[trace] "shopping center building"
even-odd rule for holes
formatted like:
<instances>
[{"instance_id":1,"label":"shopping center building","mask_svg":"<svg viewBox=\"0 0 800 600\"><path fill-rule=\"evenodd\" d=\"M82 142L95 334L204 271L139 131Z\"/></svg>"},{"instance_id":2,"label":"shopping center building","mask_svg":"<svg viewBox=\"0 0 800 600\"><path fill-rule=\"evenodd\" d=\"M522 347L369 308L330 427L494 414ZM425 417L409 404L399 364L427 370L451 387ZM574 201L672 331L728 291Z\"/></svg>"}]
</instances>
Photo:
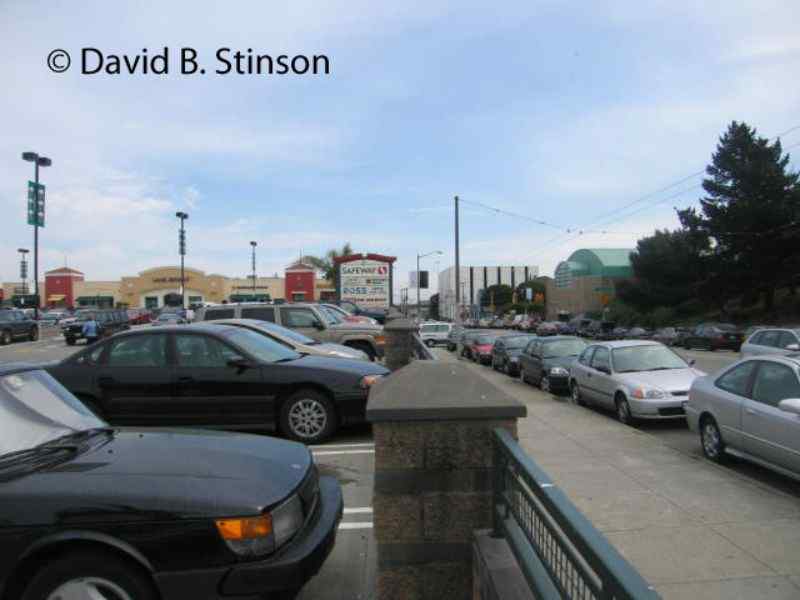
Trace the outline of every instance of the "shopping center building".
<instances>
[{"instance_id":1,"label":"shopping center building","mask_svg":"<svg viewBox=\"0 0 800 600\"><path fill-rule=\"evenodd\" d=\"M100 307L160 308L167 305L181 305L181 271L179 266L162 266L153 268L113 281L89 281L80 270L64 267L46 272L40 290L43 307L79 307L83 306ZM296 300L317 301L335 296L333 285L325 280L319 279L313 267L299 261L287 267L285 277L251 277L237 278L186 267L183 271L187 306L208 303L239 302L278 300ZM12 301L22 286L19 282L3 283L4 298ZM28 283L27 288L32 294L33 283Z\"/></svg>"}]
</instances>

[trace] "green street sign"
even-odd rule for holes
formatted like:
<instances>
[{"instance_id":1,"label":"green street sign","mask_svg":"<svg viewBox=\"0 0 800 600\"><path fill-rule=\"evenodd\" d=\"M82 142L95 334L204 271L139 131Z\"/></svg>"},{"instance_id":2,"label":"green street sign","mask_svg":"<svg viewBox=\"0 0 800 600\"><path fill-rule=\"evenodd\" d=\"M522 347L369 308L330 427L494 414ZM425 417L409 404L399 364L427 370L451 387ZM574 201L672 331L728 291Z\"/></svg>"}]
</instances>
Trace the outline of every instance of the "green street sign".
<instances>
[{"instance_id":1,"label":"green street sign","mask_svg":"<svg viewBox=\"0 0 800 600\"><path fill-rule=\"evenodd\" d=\"M28 180L28 196L27 221L29 225L37 225L40 227L45 227L45 186Z\"/></svg>"}]
</instances>

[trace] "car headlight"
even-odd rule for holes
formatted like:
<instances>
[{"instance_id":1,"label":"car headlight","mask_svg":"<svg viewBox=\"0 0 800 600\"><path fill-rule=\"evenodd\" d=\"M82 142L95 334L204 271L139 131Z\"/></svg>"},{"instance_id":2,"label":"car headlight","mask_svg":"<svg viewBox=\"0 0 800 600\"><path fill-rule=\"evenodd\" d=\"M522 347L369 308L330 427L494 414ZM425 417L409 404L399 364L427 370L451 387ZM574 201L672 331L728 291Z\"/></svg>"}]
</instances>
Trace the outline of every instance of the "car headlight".
<instances>
[{"instance_id":1,"label":"car headlight","mask_svg":"<svg viewBox=\"0 0 800 600\"><path fill-rule=\"evenodd\" d=\"M368 389L382 379L383 375L368 375L361 378L360 383L360 387L364 389Z\"/></svg>"},{"instance_id":2,"label":"car headlight","mask_svg":"<svg viewBox=\"0 0 800 600\"><path fill-rule=\"evenodd\" d=\"M510 363L511 362L518 362L519 360L520 359L516 356L513 356L509 358Z\"/></svg>"},{"instance_id":3,"label":"car headlight","mask_svg":"<svg viewBox=\"0 0 800 600\"><path fill-rule=\"evenodd\" d=\"M666 397L666 393L661 390L652 388L637 387L633 390L632 395L634 398L641 399L660 399Z\"/></svg>"},{"instance_id":4,"label":"car headlight","mask_svg":"<svg viewBox=\"0 0 800 600\"><path fill-rule=\"evenodd\" d=\"M553 376L568 376L569 374L567 370L565 368L561 367L554 367L550 369L550 375Z\"/></svg>"},{"instance_id":5,"label":"car headlight","mask_svg":"<svg viewBox=\"0 0 800 600\"><path fill-rule=\"evenodd\" d=\"M218 532L230 549L239 556L246 557L256 557L265 555L275 551L294 537L297 532L302 528L304 521L302 503L298 495L293 496L271 511L260 516L254 517L219 519L215 521Z\"/></svg>"},{"instance_id":6,"label":"car headlight","mask_svg":"<svg viewBox=\"0 0 800 600\"><path fill-rule=\"evenodd\" d=\"M272 521L276 547L280 547L287 542L301 529L304 522L304 518L302 504L299 496L293 495L290 499L280 505L271 511Z\"/></svg>"}]
</instances>

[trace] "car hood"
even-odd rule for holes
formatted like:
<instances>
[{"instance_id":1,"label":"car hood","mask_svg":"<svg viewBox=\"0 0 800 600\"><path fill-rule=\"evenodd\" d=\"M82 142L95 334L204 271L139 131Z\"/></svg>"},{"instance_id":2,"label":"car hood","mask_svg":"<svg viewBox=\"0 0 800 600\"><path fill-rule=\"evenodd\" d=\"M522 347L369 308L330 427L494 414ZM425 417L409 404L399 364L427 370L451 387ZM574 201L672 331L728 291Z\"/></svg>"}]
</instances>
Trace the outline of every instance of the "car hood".
<instances>
[{"instance_id":1,"label":"car hood","mask_svg":"<svg viewBox=\"0 0 800 600\"><path fill-rule=\"evenodd\" d=\"M561 367L567 369L569 369L577 358L577 356L564 356L566 357L548 358L543 359L543 366L548 369L555 367Z\"/></svg>"},{"instance_id":2,"label":"car hood","mask_svg":"<svg viewBox=\"0 0 800 600\"><path fill-rule=\"evenodd\" d=\"M310 451L301 444L264 436L184 430L147 429L120 429L109 440L60 465L3 483L3 493L0 497L0 523L15 525L58 523L62 524L113 521L140 521L158 519L190 519L257 514L284 499L300 485L312 462Z\"/></svg>"},{"instance_id":3,"label":"car hood","mask_svg":"<svg viewBox=\"0 0 800 600\"><path fill-rule=\"evenodd\" d=\"M378 363L355 359L337 358L313 355L307 355L295 360L281 364L286 366L299 367L324 370L333 370L339 372L346 372L356 376L375 375L387 375L391 372L386 368Z\"/></svg>"},{"instance_id":4,"label":"car hood","mask_svg":"<svg viewBox=\"0 0 800 600\"><path fill-rule=\"evenodd\" d=\"M677 369L631 373L618 373L614 376L624 383L631 386L644 386L658 388L667 392L686 391L690 389L692 383L697 377L706 375L701 371L689 368Z\"/></svg>"},{"instance_id":5,"label":"car hood","mask_svg":"<svg viewBox=\"0 0 800 600\"><path fill-rule=\"evenodd\" d=\"M309 346L315 350L323 352L331 356L335 354L343 354L354 360L368 360L368 356L363 351L339 344L329 343L322 343ZM344 358L341 356L335 356L335 358Z\"/></svg>"}]
</instances>

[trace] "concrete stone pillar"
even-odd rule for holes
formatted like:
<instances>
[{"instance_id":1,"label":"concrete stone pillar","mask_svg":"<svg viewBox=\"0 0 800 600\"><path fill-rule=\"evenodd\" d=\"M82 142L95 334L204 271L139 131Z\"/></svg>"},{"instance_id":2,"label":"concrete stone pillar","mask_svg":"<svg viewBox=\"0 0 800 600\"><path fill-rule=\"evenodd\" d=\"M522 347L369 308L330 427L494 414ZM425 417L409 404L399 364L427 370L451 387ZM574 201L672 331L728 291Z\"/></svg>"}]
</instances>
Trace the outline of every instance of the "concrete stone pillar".
<instances>
[{"instance_id":1,"label":"concrete stone pillar","mask_svg":"<svg viewBox=\"0 0 800 600\"><path fill-rule=\"evenodd\" d=\"M374 523L378 552L377 597L381 600L468 600L472 594L471 542L474 530L491 528L492 475L493 459L492 429L503 426L516 437L516 420L526 414L526 407L462 364L433 361L415 361L372 388L366 416L372 422L375 440Z\"/></svg>"},{"instance_id":2,"label":"concrete stone pillar","mask_svg":"<svg viewBox=\"0 0 800 600\"><path fill-rule=\"evenodd\" d=\"M414 351L412 337L418 328L413 321L403 318L398 318L387 322L384 328L384 333L386 337L385 354L385 363L386 367L393 371L401 368L411 362Z\"/></svg>"}]
</instances>

